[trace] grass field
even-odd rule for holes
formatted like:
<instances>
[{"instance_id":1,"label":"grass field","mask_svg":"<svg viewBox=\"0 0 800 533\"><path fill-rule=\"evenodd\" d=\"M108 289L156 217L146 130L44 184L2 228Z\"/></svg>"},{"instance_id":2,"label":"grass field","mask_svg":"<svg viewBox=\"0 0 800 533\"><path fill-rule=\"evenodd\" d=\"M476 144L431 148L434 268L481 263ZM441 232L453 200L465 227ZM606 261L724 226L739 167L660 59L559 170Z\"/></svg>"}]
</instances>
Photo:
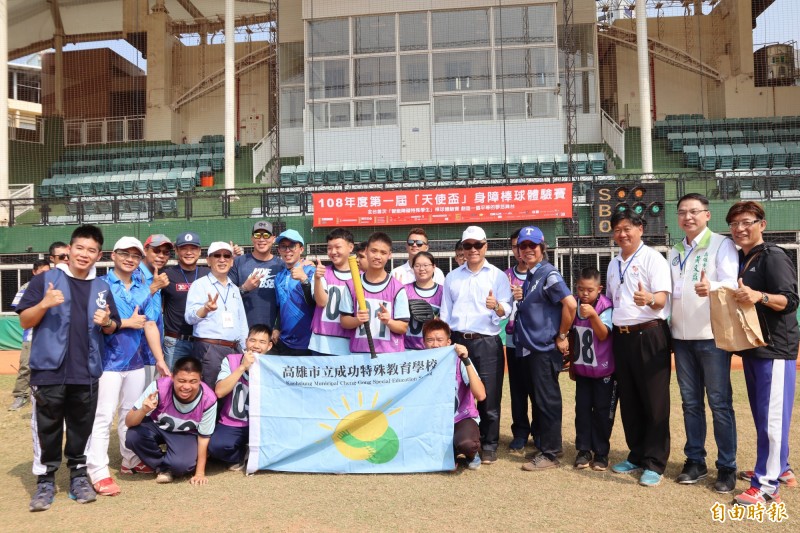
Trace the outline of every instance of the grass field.
<instances>
[{"instance_id":1,"label":"grass field","mask_svg":"<svg viewBox=\"0 0 800 533\"><path fill-rule=\"evenodd\" d=\"M499 461L473 472L399 475L327 475L263 473L248 477L212 464L209 469L209 485L194 487L184 480L170 485L156 485L152 476L117 478L123 493L116 498L102 498L89 505L79 505L67 499L67 467L60 468L57 481L60 490L50 511L30 514L26 508L35 485L31 467L30 406L14 413L4 410L11 401L12 376L0 376L1 395L0 428L5 444L0 460L0 531L242 531L265 530L296 531L562 531L574 532L627 531L663 532L729 530L796 530L800 517L800 489L781 490L789 519L780 524L747 520L714 524L710 509L716 502L729 505L733 495L719 495L712 491L716 450L709 435L709 478L695 486L680 486L673 481L682 467L684 436L679 395L674 375L672 381L672 452L664 481L657 488L641 488L632 476L574 470L574 383L562 374L564 399L564 455L561 468L532 474L519 470L524 458L508 453L510 414L507 386L504 395ZM754 462L755 437L742 372L733 372L734 396L739 432L738 467L750 469ZM624 459L626 451L619 413L612 438L611 463ZM800 441L800 416L795 408L791 445L796 460ZM112 474L117 475L120 462L115 431L111 443ZM737 492L747 488L747 482L738 481Z\"/></svg>"}]
</instances>

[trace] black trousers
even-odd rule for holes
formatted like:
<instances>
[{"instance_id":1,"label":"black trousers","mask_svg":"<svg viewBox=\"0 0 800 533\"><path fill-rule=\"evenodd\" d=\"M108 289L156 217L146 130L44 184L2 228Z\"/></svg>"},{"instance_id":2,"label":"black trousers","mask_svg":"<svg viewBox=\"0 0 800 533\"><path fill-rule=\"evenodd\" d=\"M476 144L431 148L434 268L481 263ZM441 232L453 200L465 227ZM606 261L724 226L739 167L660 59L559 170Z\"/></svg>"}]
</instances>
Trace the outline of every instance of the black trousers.
<instances>
[{"instance_id":1,"label":"black trousers","mask_svg":"<svg viewBox=\"0 0 800 533\"><path fill-rule=\"evenodd\" d=\"M192 356L202 362L202 380L213 390L215 387L217 379L223 359L230 354L237 353L237 349L226 346L207 343L194 339L192 352Z\"/></svg>"},{"instance_id":2,"label":"black trousers","mask_svg":"<svg viewBox=\"0 0 800 533\"><path fill-rule=\"evenodd\" d=\"M525 381L527 392L533 396L533 416L532 429L535 436L537 446L542 453L555 457L562 449L562 397L559 381L559 377L563 362L563 357L560 351L554 349L548 352L532 352L522 359L525 369Z\"/></svg>"},{"instance_id":3,"label":"black trousers","mask_svg":"<svg viewBox=\"0 0 800 533\"><path fill-rule=\"evenodd\" d=\"M529 398L531 406L533 403L533 395L528 393L525 383L525 367L523 359L516 356L516 347L506 347L506 357L510 394L512 422L511 427L512 437L527 439L529 435L532 435L532 425L529 415Z\"/></svg>"},{"instance_id":4,"label":"black trousers","mask_svg":"<svg viewBox=\"0 0 800 533\"><path fill-rule=\"evenodd\" d=\"M591 451L597 456L607 457L610 450L610 437L612 432L617 404L617 384L614 375L602 378L592 378L575 375L576 385L575 425L576 431L575 447L580 451Z\"/></svg>"},{"instance_id":5,"label":"black trousers","mask_svg":"<svg viewBox=\"0 0 800 533\"><path fill-rule=\"evenodd\" d=\"M671 362L670 355L670 335L665 321L659 326L631 333L622 333L616 326L613 331L614 339L613 351L615 359L621 415L626 441L630 451L628 458L630 462L663 475L670 452L670 431L669 427Z\"/></svg>"},{"instance_id":6,"label":"black trousers","mask_svg":"<svg viewBox=\"0 0 800 533\"><path fill-rule=\"evenodd\" d=\"M502 341L499 336L489 336L473 339L465 339L460 332L453 332L452 336L453 342L464 345L467 349L477 372L483 383L486 391L486 400L477 403L480 419L479 427L480 431L481 449L486 450L497 451L500 429L501 404L505 362L504 358Z\"/></svg>"},{"instance_id":7,"label":"black trousers","mask_svg":"<svg viewBox=\"0 0 800 533\"><path fill-rule=\"evenodd\" d=\"M86 447L93 428L98 395L98 382L88 385L43 385L33 387L33 420L35 424L33 431L33 446L34 452L33 471L38 477L38 481L54 481L55 474L62 462L62 446L64 434L64 428L66 424L66 443L63 447L63 453L66 457L71 478L82 476L86 476Z\"/></svg>"}]
</instances>

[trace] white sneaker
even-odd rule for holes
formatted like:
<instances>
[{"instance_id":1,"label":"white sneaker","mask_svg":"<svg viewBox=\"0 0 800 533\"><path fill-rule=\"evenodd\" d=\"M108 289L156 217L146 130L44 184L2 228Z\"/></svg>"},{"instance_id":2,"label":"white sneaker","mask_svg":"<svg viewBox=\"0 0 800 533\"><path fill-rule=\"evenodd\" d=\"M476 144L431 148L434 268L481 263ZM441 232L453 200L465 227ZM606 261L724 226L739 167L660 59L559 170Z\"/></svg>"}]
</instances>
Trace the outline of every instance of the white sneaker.
<instances>
[{"instance_id":1,"label":"white sneaker","mask_svg":"<svg viewBox=\"0 0 800 533\"><path fill-rule=\"evenodd\" d=\"M162 471L157 473L156 478L156 483L163 484L173 483L173 474L169 471Z\"/></svg>"}]
</instances>

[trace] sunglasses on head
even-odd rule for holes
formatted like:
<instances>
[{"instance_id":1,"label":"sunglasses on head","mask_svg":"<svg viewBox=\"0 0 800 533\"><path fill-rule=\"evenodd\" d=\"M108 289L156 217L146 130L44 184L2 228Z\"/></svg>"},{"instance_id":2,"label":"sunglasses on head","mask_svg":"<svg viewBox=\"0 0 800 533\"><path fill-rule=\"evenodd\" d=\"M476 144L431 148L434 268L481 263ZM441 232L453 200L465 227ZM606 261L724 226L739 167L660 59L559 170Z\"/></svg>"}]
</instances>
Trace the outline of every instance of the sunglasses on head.
<instances>
[{"instance_id":1,"label":"sunglasses on head","mask_svg":"<svg viewBox=\"0 0 800 533\"><path fill-rule=\"evenodd\" d=\"M252 235L253 238L258 239L268 239L272 237L272 233L266 232L254 232Z\"/></svg>"},{"instance_id":2,"label":"sunglasses on head","mask_svg":"<svg viewBox=\"0 0 800 533\"><path fill-rule=\"evenodd\" d=\"M406 242L409 247L414 246L420 247L428 244L426 241L422 240L415 240L411 239Z\"/></svg>"},{"instance_id":3,"label":"sunglasses on head","mask_svg":"<svg viewBox=\"0 0 800 533\"><path fill-rule=\"evenodd\" d=\"M462 246L464 250L470 250L474 249L479 250L483 248L487 243L486 242L478 241L480 242L470 243L462 243Z\"/></svg>"},{"instance_id":4,"label":"sunglasses on head","mask_svg":"<svg viewBox=\"0 0 800 533\"><path fill-rule=\"evenodd\" d=\"M227 259L231 259L232 258L232 254L228 253L214 253L210 256L216 259L220 259L222 258Z\"/></svg>"}]
</instances>

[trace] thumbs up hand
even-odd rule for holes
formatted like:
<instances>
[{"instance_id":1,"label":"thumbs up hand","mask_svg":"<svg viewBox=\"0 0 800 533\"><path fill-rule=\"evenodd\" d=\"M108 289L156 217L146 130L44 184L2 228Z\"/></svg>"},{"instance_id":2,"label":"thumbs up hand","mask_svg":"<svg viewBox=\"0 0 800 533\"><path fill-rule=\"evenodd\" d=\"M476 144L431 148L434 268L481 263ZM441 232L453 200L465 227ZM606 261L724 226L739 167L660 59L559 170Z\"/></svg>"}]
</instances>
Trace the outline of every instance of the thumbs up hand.
<instances>
[{"instance_id":1,"label":"thumbs up hand","mask_svg":"<svg viewBox=\"0 0 800 533\"><path fill-rule=\"evenodd\" d=\"M523 299L523 291L522 286L517 285L513 285L511 288L512 296L514 300L519 301Z\"/></svg>"},{"instance_id":2,"label":"thumbs up hand","mask_svg":"<svg viewBox=\"0 0 800 533\"><path fill-rule=\"evenodd\" d=\"M152 295L159 290L169 285L169 280L167 274L163 273L159 274L158 267L154 267L153 274L153 279L150 286L150 291Z\"/></svg>"},{"instance_id":3,"label":"thumbs up hand","mask_svg":"<svg viewBox=\"0 0 800 533\"><path fill-rule=\"evenodd\" d=\"M106 327L106 325L109 325L110 319L110 310L107 303L106 303L104 308L98 308L95 312L93 316L93 323L101 327Z\"/></svg>"},{"instance_id":4,"label":"thumbs up hand","mask_svg":"<svg viewBox=\"0 0 800 533\"><path fill-rule=\"evenodd\" d=\"M742 303L754 305L762 300L764 292L754 290L744 284L742 278L738 278L738 287L734 293L735 300L739 303Z\"/></svg>"},{"instance_id":5,"label":"thumbs up hand","mask_svg":"<svg viewBox=\"0 0 800 533\"><path fill-rule=\"evenodd\" d=\"M710 282L706 276L704 269L701 273L700 279L694 286L696 294L701 297L708 297L710 293L710 289L711 285Z\"/></svg>"},{"instance_id":6,"label":"thumbs up hand","mask_svg":"<svg viewBox=\"0 0 800 533\"><path fill-rule=\"evenodd\" d=\"M46 309L48 309L60 305L65 301L64 296L61 290L55 289L53 283L49 281L48 287L42 300L41 305Z\"/></svg>"},{"instance_id":7,"label":"thumbs up hand","mask_svg":"<svg viewBox=\"0 0 800 533\"><path fill-rule=\"evenodd\" d=\"M486 308L492 311L495 313L499 305L497 300L494 296L492 290L490 290L486 300Z\"/></svg>"},{"instance_id":8,"label":"thumbs up hand","mask_svg":"<svg viewBox=\"0 0 800 533\"><path fill-rule=\"evenodd\" d=\"M143 314L139 314L139 308L137 305L134 309L131 317L127 319L123 320L122 326L123 328L138 329L143 329L147 321L147 317Z\"/></svg>"},{"instance_id":9,"label":"thumbs up hand","mask_svg":"<svg viewBox=\"0 0 800 533\"><path fill-rule=\"evenodd\" d=\"M244 255L244 249L240 246L238 244L234 244L232 241L228 241L230 246L233 251L234 256L239 256Z\"/></svg>"},{"instance_id":10,"label":"thumbs up hand","mask_svg":"<svg viewBox=\"0 0 800 533\"><path fill-rule=\"evenodd\" d=\"M315 274L314 275L315 279L321 279L325 276L326 268L322 263L318 256L317 258Z\"/></svg>"},{"instance_id":11,"label":"thumbs up hand","mask_svg":"<svg viewBox=\"0 0 800 533\"><path fill-rule=\"evenodd\" d=\"M302 264L298 262L291 270L291 278L299 281L304 282L309 279L305 272Z\"/></svg>"},{"instance_id":12,"label":"thumbs up hand","mask_svg":"<svg viewBox=\"0 0 800 533\"><path fill-rule=\"evenodd\" d=\"M650 304L653 300L653 294L646 291L645 290L641 281L638 284L638 289L635 291L633 296L634 302L637 306L645 306Z\"/></svg>"}]
</instances>

